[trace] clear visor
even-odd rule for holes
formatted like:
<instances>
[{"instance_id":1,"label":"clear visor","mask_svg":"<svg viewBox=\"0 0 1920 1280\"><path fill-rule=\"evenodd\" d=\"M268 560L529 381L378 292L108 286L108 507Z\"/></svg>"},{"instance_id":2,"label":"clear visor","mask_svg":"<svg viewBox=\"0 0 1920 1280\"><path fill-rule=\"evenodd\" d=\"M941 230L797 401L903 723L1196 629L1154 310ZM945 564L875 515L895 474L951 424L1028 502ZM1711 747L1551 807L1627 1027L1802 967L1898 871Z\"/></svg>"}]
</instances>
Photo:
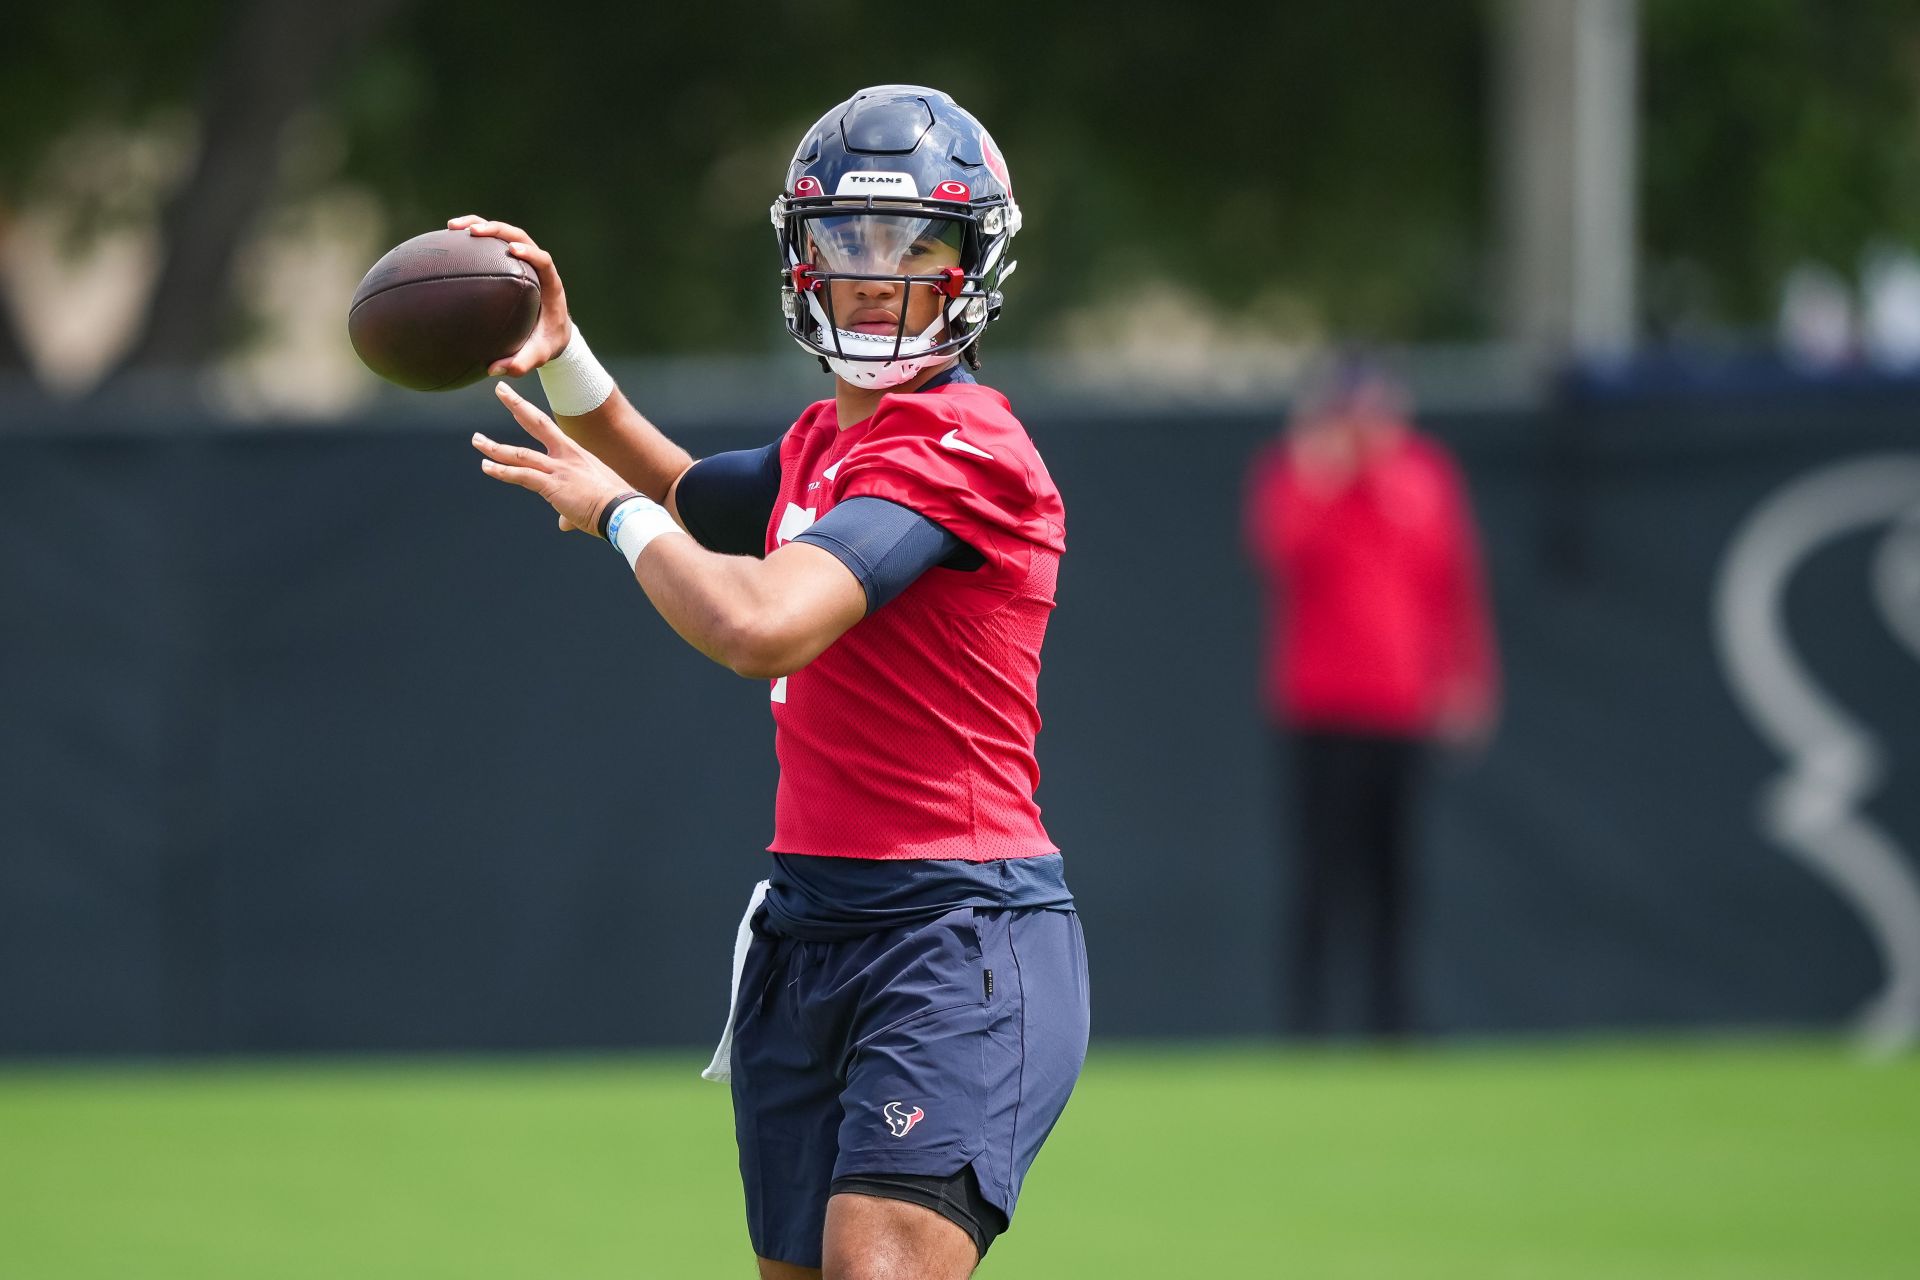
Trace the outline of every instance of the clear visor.
<instances>
[{"instance_id":1,"label":"clear visor","mask_svg":"<svg viewBox=\"0 0 1920 1280\"><path fill-rule=\"evenodd\" d=\"M809 255L816 269L833 274L893 276L929 275L948 267L959 266L966 225L963 221L938 217L863 213L808 217L805 227Z\"/></svg>"}]
</instances>

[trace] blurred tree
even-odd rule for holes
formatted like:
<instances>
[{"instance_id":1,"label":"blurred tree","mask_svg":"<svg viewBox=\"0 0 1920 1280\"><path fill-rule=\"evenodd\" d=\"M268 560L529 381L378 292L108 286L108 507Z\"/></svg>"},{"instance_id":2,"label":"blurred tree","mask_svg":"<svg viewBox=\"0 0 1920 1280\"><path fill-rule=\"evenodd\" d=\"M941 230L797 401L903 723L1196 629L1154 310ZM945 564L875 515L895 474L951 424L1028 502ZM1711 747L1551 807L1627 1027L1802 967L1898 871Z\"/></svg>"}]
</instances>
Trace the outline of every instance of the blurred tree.
<instances>
[{"instance_id":1,"label":"blurred tree","mask_svg":"<svg viewBox=\"0 0 1920 1280\"><path fill-rule=\"evenodd\" d=\"M458 30L421 8L410 31L360 65L346 100L354 141L352 171L391 202L397 235L469 209L523 224L557 254L587 324L630 351L762 347L782 340L770 299L777 266L765 215L794 142L817 115L858 86L889 80L939 84L986 121L1008 154L1028 221L1006 321L991 341L1048 342L1063 315L1090 308L1124 309L1143 281L1163 277L1233 311L1292 294L1337 326L1413 338L1477 331L1484 185L1482 23L1478 5L1390 0L1364 6L1039 6L989 0L946 15L889 13L847 0L768 6L673 7L635 27L625 6L601 0L570 6L569 37L546 56L502 42L500 32L526 26L503 0L475 0Z\"/></svg>"},{"instance_id":2,"label":"blurred tree","mask_svg":"<svg viewBox=\"0 0 1920 1280\"><path fill-rule=\"evenodd\" d=\"M128 363L142 367L198 360L239 333L229 314L236 248L286 190L278 154L292 119L322 115L345 138L344 158L323 180L356 184L378 197L393 241L470 210L521 223L557 254L579 313L603 350L643 353L774 348L784 341L770 300L776 265L766 214L794 139L820 112L861 84L905 80L945 86L996 130L1029 217L1005 322L989 342L1044 345L1123 323L1147 284L1164 284L1249 325L1293 324L1386 340L1471 339L1490 331L1488 13L1478 0L1381 0L1365 5L1049 5L979 0L961 10L911 13L848 0L654 7L590 0L535 10L503 0L472 0L456 9L390 0L230 0L127 6L82 0L16 14L0 56L0 236L61 141L91 122L133 126L167 111L194 113L199 148L162 216L164 266ZM1864 242L1883 233L1920 241L1920 149L1915 146L1920 0L1646 0L1645 239L1656 280L1693 280L1716 324L1746 325L1766 315L1781 271L1810 255L1849 269ZM0 307L0 367L23 362L23 346Z\"/></svg>"},{"instance_id":3,"label":"blurred tree","mask_svg":"<svg viewBox=\"0 0 1920 1280\"><path fill-rule=\"evenodd\" d=\"M30 183L53 152L83 127L137 128L169 110L196 103L197 146L187 178L167 199L161 222L161 268L123 369L192 365L215 355L228 335L235 259L244 238L276 191L279 146L288 122L318 96L327 74L403 0L332 0L320 6L289 0L228 4L207 0L183 0L162 7L79 4L31 9L0 60L0 189L20 194L0 206L0 227L11 204L31 197ZM0 368L27 369L26 349L9 308L0 307ZM113 215L113 192L74 213L79 232Z\"/></svg>"},{"instance_id":4,"label":"blurred tree","mask_svg":"<svg viewBox=\"0 0 1920 1280\"><path fill-rule=\"evenodd\" d=\"M0 304L0 372L18 374L29 370L31 363L24 344L9 308Z\"/></svg>"},{"instance_id":5,"label":"blurred tree","mask_svg":"<svg viewBox=\"0 0 1920 1280\"><path fill-rule=\"evenodd\" d=\"M1316 10L1247 4L1189 11L1150 6L1036 6L986 0L948 18L883 12L851 0L670 7L639 15L613 0L581 0L559 15L497 0L408 8L331 83L324 70L394 0L344 0L299 12L282 0L232 6L186 0L119 27L97 15L76 35L50 19L9 61L65 83L9 158L16 174L72 120L197 101L203 148L165 217L166 266L130 365L196 360L230 332L217 321L236 245L274 191L273 145L304 98L336 118L349 142L343 179L378 193L395 240L469 209L522 223L557 254L581 314L604 349L649 352L767 348L783 342L770 297L776 268L766 213L794 141L817 114L858 86L897 79L945 86L996 129L1028 213L1023 272L995 341L1049 343L1066 315L1124 312L1144 281L1166 280L1229 312L1254 313L1280 296L1333 325L1413 338L1473 332L1479 324L1482 44L1477 6L1403 1Z\"/></svg>"},{"instance_id":6,"label":"blurred tree","mask_svg":"<svg viewBox=\"0 0 1920 1280\"><path fill-rule=\"evenodd\" d=\"M1687 332L1703 328L1748 328L1767 320L1786 272L1804 260L1818 261L1852 276L1866 247L1882 237L1920 246L1920 0L1861 0L1838 6L1810 0L1649 0L1645 5L1643 242L1656 330Z\"/></svg>"},{"instance_id":7,"label":"blurred tree","mask_svg":"<svg viewBox=\"0 0 1920 1280\"><path fill-rule=\"evenodd\" d=\"M202 71L200 49L216 27L221 5L214 0L178 0L168 5L116 6L94 3L29 6L8 15L8 39L0 44L0 237L28 199L52 152L79 130L91 126L137 127L189 96ZM24 371L29 361L11 309L0 304L0 371ZM78 226L86 230L108 209L79 210Z\"/></svg>"},{"instance_id":8,"label":"blurred tree","mask_svg":"<svg viewBox=\"0 0 1920 1280\"><path fill-rule=\"evenodd\" d=\"M218 353L232 299L235 262L244 237L274 195L280 170L278 151L290 120L317 95L328 72L361 44L402 0L328 0L319 6L304 0L258 0L237 10L215 43L199 111L200 140L192 170L165 208L162 224L162 266L140 329L121 366L123 370L191 366Z\"/></svg>"}]
</instances>

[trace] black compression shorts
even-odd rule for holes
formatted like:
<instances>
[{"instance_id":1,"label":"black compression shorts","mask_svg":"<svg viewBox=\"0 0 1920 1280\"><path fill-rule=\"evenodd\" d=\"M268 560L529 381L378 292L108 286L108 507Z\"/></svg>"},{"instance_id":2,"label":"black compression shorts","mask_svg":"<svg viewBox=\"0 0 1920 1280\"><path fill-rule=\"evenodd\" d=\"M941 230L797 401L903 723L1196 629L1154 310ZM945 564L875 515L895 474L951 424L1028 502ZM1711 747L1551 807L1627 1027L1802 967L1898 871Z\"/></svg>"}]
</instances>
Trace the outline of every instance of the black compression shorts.
<instances>
[{"instance_id":1,"label":"black compression shorts","mask_svg":"<svg viewBox=\"0 0 1920 1280\"><path fill-rule=\"evenodd\" d=\"M905 1201L931 1209L966 1231L983 1259L994 1239L1009 1228L1005 1215L984 1197L973 1168L969 1164L950 1176L883 1173L844 1176L832 1180L831 1194L849 1193Z\"/></svg>"}]
</instances>

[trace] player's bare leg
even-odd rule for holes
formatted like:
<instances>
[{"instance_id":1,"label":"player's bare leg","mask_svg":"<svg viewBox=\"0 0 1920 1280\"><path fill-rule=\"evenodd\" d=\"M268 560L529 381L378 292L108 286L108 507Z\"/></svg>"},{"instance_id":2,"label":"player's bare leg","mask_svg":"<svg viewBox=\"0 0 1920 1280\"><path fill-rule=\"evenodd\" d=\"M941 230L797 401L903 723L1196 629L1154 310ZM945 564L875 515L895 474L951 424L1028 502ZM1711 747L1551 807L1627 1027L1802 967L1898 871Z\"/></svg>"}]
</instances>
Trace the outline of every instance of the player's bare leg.
<instances>
[{"instance_id":1,"label":"player's bare leg","mask_svg":"<svg viewBox=\"0 0 1920 1280\"><path fill-rule=\"evenodd\" d=\"M973 1241L962 1228L928 1208L902 1201L844 1193L830 1198L825 1235L824 1270L758 1258L760 1280L848 1280L963 1280L972 1274L978 1260Z\"/></svg>"},{"instance_id":2,"label":"player's bare leg","mask_svg":"<svg viewBox=\"0 0 1920 1280\"><path fill-rule=\"evenodd\" d=\"M905 1201L841 1192L830 1197L826 1219L823 1280L967 1280L979 1262L974 1242L965 1230L934 1210Z\"/></svg>"}]
</instances>

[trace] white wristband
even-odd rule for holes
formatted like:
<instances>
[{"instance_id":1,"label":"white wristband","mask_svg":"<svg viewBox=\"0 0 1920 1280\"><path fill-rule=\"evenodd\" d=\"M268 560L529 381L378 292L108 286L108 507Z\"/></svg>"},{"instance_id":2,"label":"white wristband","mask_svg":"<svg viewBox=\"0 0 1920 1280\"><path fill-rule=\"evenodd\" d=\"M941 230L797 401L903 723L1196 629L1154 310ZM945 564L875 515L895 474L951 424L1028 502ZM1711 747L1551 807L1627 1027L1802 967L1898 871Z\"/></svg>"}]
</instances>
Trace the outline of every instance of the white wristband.
<instances>
[{"instance_id":1,"label":"white wristband","mask_svg":"<svg viewBox=\"0 0 1920 1280\"><path fill-rule=\"evenodd\" d=\"M538 369L538 374L550 408L556 416L579 417L598 409L612 395L615 382L593 355L577 325L571 325L570 341L563 351Z\"/></svg>"},{"instance_id":2,"label":"white wristband","mask_svg":"<svg viewBox=\"0 0 1920 1280\"><path fill-rule=\"evenodd\" d=\"M656 538L664 534L684 532L664 507L643 496L634 496L620 503L608 517L607 540L625 557L631 570L646 547Z\"/></svg>"}]
</instances>

